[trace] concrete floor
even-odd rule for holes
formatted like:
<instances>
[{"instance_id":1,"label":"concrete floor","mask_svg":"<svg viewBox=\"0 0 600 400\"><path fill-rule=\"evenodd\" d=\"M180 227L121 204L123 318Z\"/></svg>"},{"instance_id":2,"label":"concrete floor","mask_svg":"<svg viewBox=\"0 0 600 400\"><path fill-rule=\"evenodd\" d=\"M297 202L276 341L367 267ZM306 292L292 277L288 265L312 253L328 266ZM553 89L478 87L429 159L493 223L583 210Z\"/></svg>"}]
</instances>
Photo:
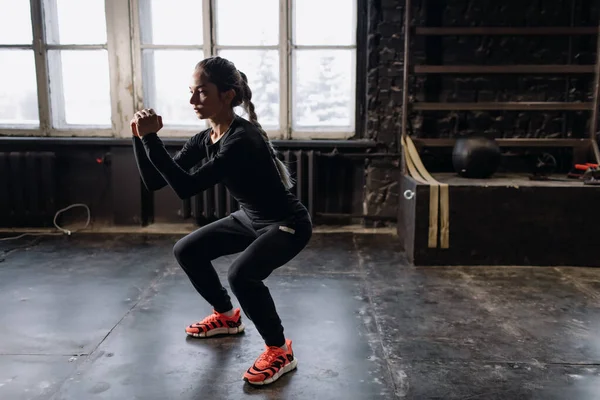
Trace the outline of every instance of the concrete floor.
<instances>
[{"instance_id":1,"label":"concrete floor","mask_svg":"<svg viewBox=\"0 0 600 400\"><path fill-rule=\"evenodd\" d=\"M600 269L528 267L410 267L396 247L393 235L337 234L315 234L308 248L285 267L277 271L267 280L300 363L299 368L272 385L256 389L244 383L240 377L264 347L253 325L247 321L247 332L241 336L203 340L186 338L183 327L211 312L176 264L171 249L177 236L83 234L70 237L28 237L12 242L0 242L0 400L27 399L79 400L108 399L328 399L600 399ZM224 257L215 263L223 280L232 257Z\"/></svg>"}]
</instances>

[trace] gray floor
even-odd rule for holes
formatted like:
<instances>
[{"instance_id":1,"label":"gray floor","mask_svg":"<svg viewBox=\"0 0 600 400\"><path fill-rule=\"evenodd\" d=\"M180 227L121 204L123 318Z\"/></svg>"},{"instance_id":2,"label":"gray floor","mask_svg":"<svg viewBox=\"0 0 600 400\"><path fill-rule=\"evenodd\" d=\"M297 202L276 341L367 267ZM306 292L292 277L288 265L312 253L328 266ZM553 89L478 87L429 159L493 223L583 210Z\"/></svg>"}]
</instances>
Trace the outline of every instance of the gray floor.
<instances>
[{"instance_id":1,"label":"gray floor","mask_svg":"<svg viewBox=\"0 0 600 400\"><path fill-rule=\"evenodd\" d=\"M267 280L300 364L298 369L272 385L257 389L245 384L240 377L264 347L251 322L242 336L202 340L186 338L184 327L212 310L196 293L174 261L171 249L176 237L80 235L69 238L27 238L14 242L0 242L0 399L239 399L249 397L268 399L600 399L600 270L583 268L523 267L409 267L397 249L392 235L315 234L308 248L289 264L276 272ZM214 263L223 279L232 257L225 257Z\"/></svg>"}]
</instances>

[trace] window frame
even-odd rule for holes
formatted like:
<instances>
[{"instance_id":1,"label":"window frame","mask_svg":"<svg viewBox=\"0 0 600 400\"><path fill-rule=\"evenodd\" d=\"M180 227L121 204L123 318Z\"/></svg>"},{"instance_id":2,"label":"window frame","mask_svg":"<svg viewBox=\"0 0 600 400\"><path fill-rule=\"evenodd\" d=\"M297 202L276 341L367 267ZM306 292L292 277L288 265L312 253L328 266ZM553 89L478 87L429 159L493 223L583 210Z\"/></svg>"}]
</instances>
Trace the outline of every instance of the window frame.
<instances>
[{"instance_id":1,"label":"window frame","mask_svg":"<svg viewBox=\"0 0 600 400\"><path fill-rule=\"evenodd\" d=\"M145 0L129 0L131 7L131 24L133 57L132 61L135 80L134 91L134 105L136 111L145 108L145 103L144 88L146 83L144 78L143 63L143 49L164 49L197 50L202 49L205 58L213 51L211 46L213 37L211 17L211 0L202 0L202 23L203 27L202 38L202 45L171 45L143 44L142 41L140 2ZM177 138L181 137L188 138L194 134L209 126L206 122L200 121L197 127L176 127L174 128L166 126L161 129L161 136ZM159 114L161 110L156 110Z\"/></svg>"},{"instance_id":2,"label":"window frame","mask_svg":"<svg viewBox=\"0 0 600 400\"><path fill-rule=\"evenodd\" d=\"M289 57L285 56L288 51L288 21L290 17L289 7L286 5L294 0L278 0L279 16L279 29L278 44L272 45L218 45L217 40L216 5L216 0L202 0L210 4L211 10L210 18L211 32L210 55L218 55L219 50L277 50L279 59L279 93L280 97L279 114L279 130L265 128L268 137L272 139L291 139L291 125L286 121L290 120L290 110L286 107L289 102L289 85L283 77L289 77L291 71L289 63ZM258 117L260 123L260 115Z\"/></svg>"},{"instance_id":3,"label":"window frame","mask_svg":"<svg viewBox=\"0 0 600 400\"><path fill-rule=\"evenodd\" d=\"M356 115L358 108L358 96L360 92L358 85L358 53L359 21L360 16L359 5L363 0L353 0L353 12L356 39L353 45L296 45L292 43L293 33L293 2L298 0L279 0L279 43L275 45L260 46L238 45L221 45L217 43L216 0L203 0L203 48L205 57L217 55L220 50L278 50L279 54L280 94L279 130L266 130L269 137L273 139L338 139L343 140L356 136L359 130L358 119L354 118L351 122L353 129L347 131L332 129L320 129L293 130L293 90L294 70L293 66L294 50L310 49L319 50L343 49L353 51L353 88L354 97L350 115ZM146 48L169 49L195 49L199 46L153 45L142 45L141 38L141 28L138 11L141 0L131 0L134 12L132 24L134 28L134 58L136 82L141 82L136 88L137 109L144 108L143 96L144 92L144 85L142 65L142 49ZM161 129L161 134L166 137L189 137L193 132L197 132L198 128L166 128Z\"/></svg>"},{"instance_id":4,"label":"window frame","mask_svg":"<svg viewBox=\"0 0 600 400\"><path fill-rule=\"evenodd\" d=\"M47 44L43 0L30 0L33 40L32 45L0 45L0 49L13 48L33 50L36 70L38 108L40 124L38 128L0 126L0 134L14 136L93 137L111 137L122 138L131 136L129 124L136 110L144 108L144 85L142 65L142 49L147 48L198 48L198 46L142 45L140 18L140 0L104 0L107 35L107 43L103 45ZM359 61L365 44L360 35L366 16L362 16L365 0L353 0L354 26L357 38L352 46L316 46L296 45L292 44L293 12L293 0L279 0L279 44L272 46L233 46L217 44L215 16L217 0L202 0L203 35L202 46L204 57L215 55L222 49L250 49L275 48L279 50L280 102L279 131L266 131L272 139L337 139L342 140L363 135L364 93L362 73L367 70ZM354 96L352 103L353 129L349 131L326 129L293 130L292 120L293 116L292 98L294 73L293 65L294 49L331 49L340 48L353 50ZM107 49L108 56L111 108L111 128L99 128L73 125L67 128L56 128L52 126L51 110L60 100L59 96L52 96L50 89L50 71L57 66L49 65L48 51L56 49L75 49L84 51L88 49ZM186 138L204 128L201 122L197 128L162 128L161 136L177 138Z\"/></svg>"},{"instance_id":5,"label":"window frame","mask_svg":"<svg viewBox=\"0 0 600 400\"><path fill-rule=\"evenodd\" d=\"M117 0L104 0L107 36L107 44L96 45L48 44L46 38L46 19L44 13L44 0L30 0L30 4L33 40L31 45L17 47L34 50L37 87L38 108L40 123L39 128L14 128L14 126L0 126L0 132L4 135L12 136L93 137L123 137L130 135L127 121L132 120L134 111L132 94L133 76L131 72L131 65L130 12L129 3ZM52 107L65 108L59 103L64 100L60 96L52 96L50 88L50 71L61 67L51 63L48 56L48 50L69 50L67 49L79 50L106 49L108 58L111 108L111 126L107 128L97 128L85 125L74 125L58 128L52 126Z\"/></svg>"},{"instance_id":6,"label":"window frame","mask_svg":"<svg viewBox=\"0 0 600 400\"><path fill-rule=\"evenodd\" d=\"M4 135L15 136L32 136L47 135L47 122L46 113L42 106L49 104L47 72L45 70L45 56L42 52L42 47L39 38L42 35L41 24L42 19L41 0L30 0L30 14L32 30L32 44L0 44L0 50L4 49L27 50L33 51L36 74L36 80L38 107L39 126L24 125L0 125L0 130Z\"/></svg>"},{"instance_id":7,"label":"window frame","mask_svg":"<svg viewBox=\"0 0 600 400\"><path fill-rule=\"evenodd\" d=\"M287 81L288 101L286 105L288 117L288 136L284 139L347 139L356 135L357 127L356 119L352 120L352 116L355 115L358 108L357 101L357 96L358 92L357 87L358 39L359 23L358 25L359 14L358 9L360 0L352 0L354 32L355 32L354 44L350 45L298 45L293 43L293 19L294 1L302 1L300 0L281 0L287 4L288 17L285 20L288 25L287 30L288 55L290 67L287 74ZM352 107L350 111L352 129L347 131L329 128L321 131L318 127L310 127L304 130L293 130L293 86L295 78L295 70L294 66L295 56L293 52L297 50L349 50L353 52L352 63L352 90L353 96L352 103Z\"/></svg>"}]
</instances>

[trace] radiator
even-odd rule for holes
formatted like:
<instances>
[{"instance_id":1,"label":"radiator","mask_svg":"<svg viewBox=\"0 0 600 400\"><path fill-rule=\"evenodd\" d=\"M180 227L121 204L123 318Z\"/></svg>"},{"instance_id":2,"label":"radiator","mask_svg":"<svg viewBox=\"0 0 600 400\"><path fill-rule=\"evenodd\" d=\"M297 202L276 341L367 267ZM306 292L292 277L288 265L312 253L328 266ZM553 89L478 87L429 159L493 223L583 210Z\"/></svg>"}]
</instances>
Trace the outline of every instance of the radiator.
<instances>
[{"instance_id":1,"label":"radiator","mask_svg":"<svg viewBox=\"0 0 600 400\"><path fill-rule=\"evenodd\" d=\"M49 152L0 152L0 227L38 227L51 226L56 207L56 182L55 153Z\"/></svg>"},{"instance_id":2,"label":"radiator","mask_svg":"<svg viewBox=\"0 0 600 400\"><path fill-rule=\"evenodd\" d=\"M295 181L295 185L291 190L301 201L307 208L314 218L317 181L316 178L316 155L314 151L309 151L299 150L297 151L283 151L280 155L280 159L285 162L290 170ZM183 209L184 211L182 216L186 219L186 208L192 215L200 225L226 216L239 209L239 205L223 184L217 184L216 186L205 191L201 194L191 198L189 205L184 204Z\"/></svg>"}]
</instances>

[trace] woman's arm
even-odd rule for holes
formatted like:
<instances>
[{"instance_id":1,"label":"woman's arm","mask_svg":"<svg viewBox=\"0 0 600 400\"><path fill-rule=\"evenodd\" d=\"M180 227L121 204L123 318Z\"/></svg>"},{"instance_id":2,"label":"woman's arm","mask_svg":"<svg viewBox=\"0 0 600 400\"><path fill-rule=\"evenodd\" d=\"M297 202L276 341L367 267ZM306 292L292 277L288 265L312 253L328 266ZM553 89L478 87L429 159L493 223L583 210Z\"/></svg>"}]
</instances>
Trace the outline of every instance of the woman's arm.
<instances>
[{"instance_id":1,"label":"woman's arm","mask_svg":"<svg viewBox=\"0 0 600 400\"><path fill-rule=\"evenodd\" d=\"M133 145L136 162L142 180L144 184L149 191L154 191L163 188L168 183L154 166L148 157L146 150L142 141L139 137L133 135ZM206 155L204 146L201 145L202 133L199 133L187 141L182 148L172 159L181 169L188 170L199 163Z\"/></svg>"},{"instance_id":2,"label":"woman's arm","mask_svg":"<svg viewBox=\"0 0 600 400\"><path fill-rule=\"evenodd\" d=\"M164 179L173 189L181 199L185 199L203 191L221 181L226 173L236 168L243 168L243 162L244 148L242 140L244 134L237 132L223 139L219 153L195 172L191 174L181 168L181 166L171 158L157 134L153 133L144 135L141 140L143 143L150 161L159 172Z\"/></svg>"}]
</instances>

